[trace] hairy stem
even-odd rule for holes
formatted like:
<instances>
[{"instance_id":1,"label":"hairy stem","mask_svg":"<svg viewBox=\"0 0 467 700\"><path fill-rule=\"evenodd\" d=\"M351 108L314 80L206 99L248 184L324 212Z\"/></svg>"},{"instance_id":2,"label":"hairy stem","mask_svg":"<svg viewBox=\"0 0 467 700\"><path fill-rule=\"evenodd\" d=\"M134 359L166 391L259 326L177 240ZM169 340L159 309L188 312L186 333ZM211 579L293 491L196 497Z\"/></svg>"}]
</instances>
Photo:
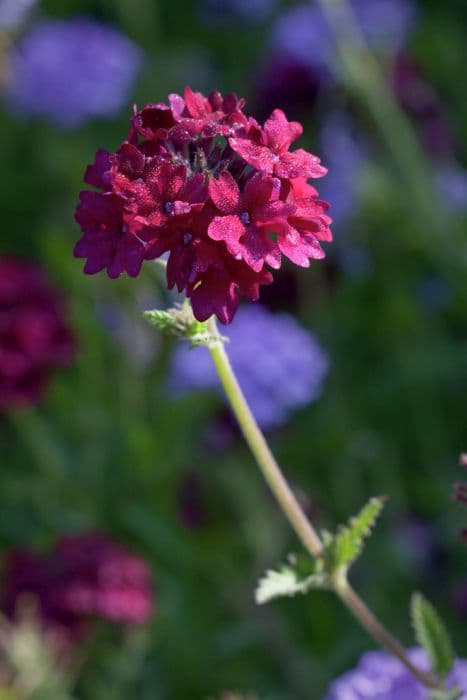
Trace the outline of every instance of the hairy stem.
<instances>
[{"instance_id":1,"label":"hairy stem","mask_svg":"<svg viewBox=\"0 0 467 700\"><path fill-rule=\"evenodd\" d=\"M223 344L220 340L210 346L210 353L233 412L238 422L244 437L253 454L264 477L271 489L283 512L308 552L315 557L323 556L323 548L321 540L315 529L306 516L274 457L250 409L235 375ZM379 621L349 584L346 578L340 578L333 582L334 591L361 625L377 642L398 658L413 675L428 688L443 689L432 675L417 668L409 659L403 647ZM218 335L217 327L213 317L209 323L212 336Z\"/></svg>"}]
</instances>

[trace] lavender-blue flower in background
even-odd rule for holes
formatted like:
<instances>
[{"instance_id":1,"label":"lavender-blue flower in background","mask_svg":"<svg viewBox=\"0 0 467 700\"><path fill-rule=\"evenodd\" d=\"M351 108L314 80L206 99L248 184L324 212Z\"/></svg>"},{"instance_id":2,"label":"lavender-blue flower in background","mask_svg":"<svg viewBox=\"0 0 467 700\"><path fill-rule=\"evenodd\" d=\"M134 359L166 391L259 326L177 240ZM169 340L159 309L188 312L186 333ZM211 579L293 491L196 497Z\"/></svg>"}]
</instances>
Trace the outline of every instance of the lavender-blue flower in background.
<instances>
[{"instance_id":1,"label":"lavender-blue flower in background","mask_svg":"<svg viewBox=\"0 0 467 700\"><path fill-rule=\"evenodd\" d=\"M287 314L274 314L257 304L242 307L229 330L230 341L227 348L232 364L247 399L258 422L264 428L272 428L284 424L292 411L308 404L320 395L329 364L326 355L311 333L299 325L293 317ZM191 350L181 343L174 353L169 382L170 388L178 392L216 388L221 389L208 352L202 347Z\"/></svg>"},{"instance_id":2,"label":"lavender-blue flower in background","mask_svg":"<svg viewBox=\"0 0 467 700\"><path fill-rule=\"evenodd\" d=\"M0 31L12 31L22 24L26 18L28 13L37 2L37 0L0 0Z\"/></svg>"},{"instance_id":3,"label":"lavender-blue flower in background","mask_svg":"<svg viewBox=\"0 0 467 700\"><path fill-rule=\"evenodd\" d=\"M359 172L362 168L366 160L366 149L364 144L354 133L349 118L343 113L334 112L328 115L325 120L319 138L322 157L328 168L328 172L320 185L320 196L327 201L331 201L334 227L344 224L347 220L358 212L359 188Z\"/></svg>"},{"instance_id":4,"label":"lavender-blue flower in background","mask_svg":"<svg viewBox=\"0 0 467 700\"><path fill-rule=\"evenodd\" d=\"M345 673L332 684L326 700L429 700L428 690L418 682L405 668L399 660L382 651L372 651L363 655L356 668ZM459 700L467 700L467 660L457 660L448 683L454 687L457 683L463 692ZM429 666L425 652L419 649L411 649L408 654L412 661L420 667L428 670Z\"/></svg>"},{"instance_id":5,"label":"lavender-blue flower in background","mask_svg":"<svg viewBox=\"0 0 467 700\"><path fill-rule=\"evenodd\" d=\"M298 61L307 65L315 71L320 69L323 80L329 76L328 69L336 62L336 46L332 31L318 2L309 2L294 7L280 16L273 31L272 43L278 53L288 54ZM416 15L413 4L405 0L351 0L351 5L357 21L369 45L376 50L392 53L397 52L405 43L412 28Z\"/></svg>"},{"instance_id":6,"label":"lavender-blue flower in background","mask_svg":"<svg viewBox=\"0 0 467 700\"><path fill-rule=\"evenodd\" d=\"M439 191L444 203L452 210L462 213L467 211L467 171L454 161L437 166L436 179Z\"/></svg>"},{"instance_id":7,"label":"lavender-blue flower in background","mask_svg":"<svg viewBox=\"0 0 467 700\"><path fill-rule=\"evenodd\" d=\"M13 111L20 115L33 115L46 117L61 129L75 128L92 117L110 117L116 113L127 103L142 60L142 51L116 28L83 17L69 20L45 20L35 24L16 46L10 59L9 80L6 97Z\"/></svg>"}]
</instances>

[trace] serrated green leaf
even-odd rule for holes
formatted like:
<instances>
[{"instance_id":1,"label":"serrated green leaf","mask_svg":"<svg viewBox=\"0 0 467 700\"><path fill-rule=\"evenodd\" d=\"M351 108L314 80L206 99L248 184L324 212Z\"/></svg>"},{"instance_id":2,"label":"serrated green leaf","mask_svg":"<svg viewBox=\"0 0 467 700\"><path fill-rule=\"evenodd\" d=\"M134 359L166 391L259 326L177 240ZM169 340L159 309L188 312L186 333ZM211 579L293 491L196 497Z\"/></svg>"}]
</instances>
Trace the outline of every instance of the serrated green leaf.
<instances>
[{"instance_id":1,"label":"serrated green leaf","mask_svg":"<svg viewBox=\"0 0 467 700\"><path fill-rule=\"evenodd\" d=\"M449 674L452 668L454 657L453 651L450 639L444 624L433 606L419 593L414 593L412 597L411 606L411 612L412 622L417 642L422 646L428 654L433 672L438 676L443 679Z\"/></svg>"},{"instance_id":2,"label":"serrated green leaf","mask_svg":"<svg viewBox=\"0 0 467 700\"><path fill-rule=\"evenodd\" d=\"M339 569L347 569L358 557L362 551L364 542L369 536L383 508L385 499L381 497L376 497L371 499L363 508L358 515L350 519L348 525L340 527L336 535L329 539L329 537L324 540L326 552L329 559L334 570Z\"/></svg>"},{"instance_id":3,"label":"serrated green leaf","mask_svg":"<svg viewBox=\"0 0 467 700\"><path fill-rule=\"evenodd\" d=\"M264 576L259 582L255 592L255 599L258 604L263 604L275 598L287 596L291 597L299 593L306 593L312 589L324 589L329 588L329 578L325 572L320 571L301 577L297 569L290 565L284 565L278 570L268 570Z\"/></svg>"}]
</instances>

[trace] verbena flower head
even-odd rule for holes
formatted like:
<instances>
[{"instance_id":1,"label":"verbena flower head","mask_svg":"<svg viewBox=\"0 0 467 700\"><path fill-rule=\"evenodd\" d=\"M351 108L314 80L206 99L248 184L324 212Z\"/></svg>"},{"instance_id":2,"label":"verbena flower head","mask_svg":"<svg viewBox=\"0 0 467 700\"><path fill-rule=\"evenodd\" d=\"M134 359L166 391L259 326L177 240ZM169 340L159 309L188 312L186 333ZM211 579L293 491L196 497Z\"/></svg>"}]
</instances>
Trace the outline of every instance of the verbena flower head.
<instances>
[{"instance_id":1,"label":"verbena flower head","mask_svg":"<svg viewBox=\"0 0 467 700\"><path fill-rule=\"evenodd\" d=\"M168 253L167 278L169 288L176 287L190 297L195 317L202 322L215 313L222 323L230 323L237 309L240 297L257 301L260 286L273 282L270 270L280 268L283 256L300 266L309 267L309 259L325 257L320 242L332 240L326 202L319 201L317 191L307 183L307 179L321 177L327 172L317 157L300 148L290 148L303 131L299 122L289 122L282 110L276 109L262 127L243 111L244 101L231 94L212 93L207 97L186 87L184 95L170 94L167 103L149 104L134 113L128 137L114 154L101 149L85 173L85 182L97 189L81 192L76 218L84 234L75 247L75 256L87 259L84 269L90 275L105 269L111 278L126 272L131 276L138 276L143 262Z\"/></svg>"},{"instance_id":2,"label":"verbena flower head","mask_svg":"<svg viewBox=\"0 0 467 700\"><path fill-rule=\"evenodd\" d=\"M7 98L15 112L25 115L33 115L46 117L59 127L65 129L74 128L92 118L113 116L126 102L139 69L142 55L140 49L117 29L85 18L63 20L45 20L35 24L21 40L11 56L9 67L10 78Z\"/></svg>"},{"instance_id":3,"label":"verbena flower head","mask_svg":"<svg viewBox=\"0 0 467 700\"><path fill-rule=\"evenodd\" d=\"M99 618L119 623L140 624L148 621L153 612L154 598L149 567L143 560L125 550L121 545L102 533L93 532L60 538L50 553L42 554L27 550L14 550L8 554L5 569L3 589L3 611L13 616L19 597L26 594L34 596L37 600L41 617L46 625L61 627L72 637L82 632L86 622L93 618Z\"/></svg>"},{"instance_id":4,"label":"verbena flower head","mask_svg":"<svg viewBox=\"0 0 467 700\"><path fill-rule=\"evenodd\" d=\"M356 668L345 673L331 685L330 691L324 700L429 700L428 690L409 673L399 660L383 651L372 651L363 655ZM449 686L459 685L463 693L459 700L467 700L467 660L459 660L454 663L454 668L449 680ZM408 653L411 660L422 669L429 670L429 665L425 652L419 649L412 649Z\"/></svg>"},{"instance_id":5,"label":"verbena flower head","mask_svg":"<svg viewBox=\"0 0 467 700\"><path fill-rule=\"evenodd\" d=\"M62 301L42 270L34 264L9 258L0 258L0 410L10 405L35 402L40 398L48 382L51 370L55 367L68 364L73 358L75 347L74 339L66 320Z\"/></svg>"},{"instance_id":6,"label":"verbena flower head","mask_svg":"<svg viewBox=\"0 0 467 700\"><path fill-rule=\"evenodd\" d=\"M308 404L319 396L328 368L328 359L313 335L299 325L293 317L286 314L273 314L260 305L242 307L235 322L229 331L228 351L231 362L250 406L259 424L264 428L272 428L284 424L292 411ZM176 390L183 391L198 389L220 388L216 372L205 348L190 349L180 343L174 351L170 383Z\"/></svg>"}]
</instances>

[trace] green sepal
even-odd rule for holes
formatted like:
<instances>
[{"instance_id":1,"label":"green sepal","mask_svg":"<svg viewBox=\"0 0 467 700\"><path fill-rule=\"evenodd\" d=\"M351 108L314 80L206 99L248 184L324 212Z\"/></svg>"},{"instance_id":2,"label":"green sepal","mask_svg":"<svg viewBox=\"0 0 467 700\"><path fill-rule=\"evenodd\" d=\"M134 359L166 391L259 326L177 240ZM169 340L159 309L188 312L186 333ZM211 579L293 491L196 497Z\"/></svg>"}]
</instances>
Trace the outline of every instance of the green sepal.
<instances>
[{"instance_id":1,"label":"green sepal","mask_svg":"<svg viewBox=\"0 0 467 700\"><path fill-rule=\"evenodd\" d=\"M419 593L414 593L411 602L411 616L417 642L427 653L430 661L432 670L436 675L442 679L446 678L452 669L454 658L453 648L447 631L444 624L433 606Z\"/></svg>"},{"instance_id":2,"label":"green sepal","mask_svg":"<svg viewBox=\"0 0 467 700\"><path fill-rule=\"evenodd\" d=\"M174 307L167 310L149 310L143 312L143 316L150 324L154 326L163 333L188 341L191 347L203 346L212 347L228 340L217 333L212 333L209 329L208 321L200 322L194 317L190 302L187 298L182 304L175 304Z\"/></svg>"}]
</instances>

